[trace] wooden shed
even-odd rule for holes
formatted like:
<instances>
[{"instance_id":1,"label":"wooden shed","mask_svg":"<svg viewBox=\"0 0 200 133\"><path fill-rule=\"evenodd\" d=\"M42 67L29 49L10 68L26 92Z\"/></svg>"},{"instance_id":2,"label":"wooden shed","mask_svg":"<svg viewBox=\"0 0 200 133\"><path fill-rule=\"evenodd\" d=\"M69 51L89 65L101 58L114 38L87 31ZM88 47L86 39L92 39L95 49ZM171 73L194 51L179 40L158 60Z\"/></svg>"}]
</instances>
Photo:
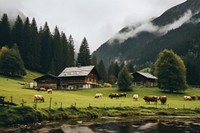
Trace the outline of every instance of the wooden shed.
<instances>
[{"instance_id":1,"label":"wooden shed","mask_svg":"<svg viewBox=\"0 0 200 133\"><path fill-rule=\"evenodd\" d=\"M158 78L149 73L142 72L136 71L138 72L133 73L133 81L135 86L150 87L154 87L157 85L156 81L157 79Z\"/></svg>"},{"instance_id":2,"label":"wooden shed","mask_svg":"<svg viewBox=\"0 0 200 133\"><path fill-rule=\"evenodd\" d=\"M44 75L40 77L34 79L35 82L37 82L37 87L40 88L42 87L47 88L57 89L58 88L60 84L59 79L58 77L50 74L45 74L47 75Z\"/></svg>"},{"instance_id":3,"label":"wooden shed","mask_svg":"<svg viewBox=\"0 0 200 133\"><path fill-rule=\"evenodd\" d=\"M71 90L75 89L84 88L94 88L98 86L98 83L100 79L100 77L95 67L96 66L79 66L77 67L68 67L64 69L58 77L61 79L61 84L62 88Z\"/></svg>"}]
</instances>

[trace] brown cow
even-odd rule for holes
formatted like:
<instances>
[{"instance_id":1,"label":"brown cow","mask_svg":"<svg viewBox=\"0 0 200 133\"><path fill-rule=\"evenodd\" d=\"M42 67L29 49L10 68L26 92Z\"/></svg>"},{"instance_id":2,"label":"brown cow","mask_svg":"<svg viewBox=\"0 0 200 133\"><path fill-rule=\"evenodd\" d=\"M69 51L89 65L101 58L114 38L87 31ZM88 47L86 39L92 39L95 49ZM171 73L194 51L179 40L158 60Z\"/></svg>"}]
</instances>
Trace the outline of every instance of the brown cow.
<instances>
[{"instance_id":1,"label":"brown cow","mask_svg":"<svg viewBox=\"0 0 200 133\"><path fill-rule=\"evenodd\" d=\"M161 104L165 104L167 100L167 97L165 96L160 96L159 95L158 100L160 100Z\"/></svg>"},{"instance_id":2,"label":"brown cow","mask_svg":"<svg viewBox=\"0 0 200 133\"><path fill-rule=\"evenodd\" d=\"M46 91L46 89L44 88L40 88L39 91Z\"/></svg>"},{"instance_id":3,"label":"brown cow","mask_svg":"<svg viewBox=\"0 0 200 133\"><path fill-rule=\"evenodd\" d=\"M196 100L196 96L191 96L192 100L196 101L194 100Z\"/></svg>"},{"instance_id":4,"label":"brown cow","mask_svg":"<svg viewBox=\"0 0 200 133\"><path fill-rule=\"evenodd\" d=\"M200 96L198 94L197 99L200 100Z\"/></svg>"},{"instance_id":5,"label":"brown cow","mask_svg":"<svg viewBox=\"0 0 200 133\"><path fill-rule=\"evenodd\" d=\"M146 101L145 102L150 104L150 102L155 102L153 103L157 104L158 97L156 96L145 96L142 98Z\"/></svg>"},{"instance_id":6,"label":"brown cow","mask_svg":"<svg viewBox=\"0 0 200 133\"><path fill-rule=\"evenodd\" d=\"M126 93L119 93L119 97L124 97L122 96L126 97Z\"/></svg>"},{"instance_id":7,"label":"brown cow","mask_svg":"<svg viewBox=\"0 0 200 133\"><path fill-rule=\"evenodd\" d=\"M189 100L189 101L193 100L191 96L184 96L184 100Z\"/></svg>"},{"instance_id":8,"label":"brown cow","mask_svg":"<svg viewBox=\"0 0 200 133\"><path fill-rule=\"evenodd\" d=\"M112 100L113 97L118 98L120 97L118 93L113 93L109 94L109 96Z\"/></svg>"}]
</instances>

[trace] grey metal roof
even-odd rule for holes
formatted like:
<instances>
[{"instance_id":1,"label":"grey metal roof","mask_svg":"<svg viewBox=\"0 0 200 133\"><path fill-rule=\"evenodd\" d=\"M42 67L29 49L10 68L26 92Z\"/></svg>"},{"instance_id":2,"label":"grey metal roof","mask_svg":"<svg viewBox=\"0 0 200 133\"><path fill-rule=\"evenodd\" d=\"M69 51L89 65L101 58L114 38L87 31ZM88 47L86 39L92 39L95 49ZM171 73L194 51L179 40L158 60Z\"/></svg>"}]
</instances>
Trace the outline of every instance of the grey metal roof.
<instances>
[{"instance_id":1,"label":"grey metal roof","mask_svg":"<svg viewBox=\"0 0 200 133\"><path fill-rule=\"evenodd\" d=\"M95 66L82 66L78 67L68 67L63 70L58 77L72 77L75 76L73 77L78 76L86 76L91 72L94 67Z\"/></svg>"},{"instance_id":2,"label":"grey metal roof","mask_svg":"<svg viewBox=\"0 0 200 133\"><path fill-rule=\"evenodd\" d=\"M136 72L147 78L152 79L156 79L158 78L149 73L141 72L138 71Z\"/></svg>"}]
</instances>

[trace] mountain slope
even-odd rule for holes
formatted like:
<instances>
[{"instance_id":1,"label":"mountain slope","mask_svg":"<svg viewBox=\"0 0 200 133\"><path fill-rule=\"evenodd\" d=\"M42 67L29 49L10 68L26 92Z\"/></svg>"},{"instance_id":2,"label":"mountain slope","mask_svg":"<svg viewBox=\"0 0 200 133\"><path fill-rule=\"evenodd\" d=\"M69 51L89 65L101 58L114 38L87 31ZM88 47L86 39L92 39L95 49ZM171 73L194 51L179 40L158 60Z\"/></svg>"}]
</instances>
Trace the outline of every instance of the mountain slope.
<instances>
[{"instance_id":1,"label":"mountain slope","mask_svg":"<svg viewBox=\"0 0 200 133\"><path fill-rule=\"evenodd\" d=\"M199 40L200 32L200 0L187 0L187 1L170 9L165 12L160 16L151 21L150 21L133 26L128 26L124 28L120 31L112 38L105 43L100 46L100 47L92 54L96 56L98 61L103 60L107 67L112 61L125 62L131 62L138 66L144 66L149 62L154 62L157 57L159 52L166 48L171 49L175 52L180 55L185 59L187 57L188 59L188 54L191 50L195 55L197 61L199 57L198 52L200 48L200 38Z\"/></svg>"}]
</instances>

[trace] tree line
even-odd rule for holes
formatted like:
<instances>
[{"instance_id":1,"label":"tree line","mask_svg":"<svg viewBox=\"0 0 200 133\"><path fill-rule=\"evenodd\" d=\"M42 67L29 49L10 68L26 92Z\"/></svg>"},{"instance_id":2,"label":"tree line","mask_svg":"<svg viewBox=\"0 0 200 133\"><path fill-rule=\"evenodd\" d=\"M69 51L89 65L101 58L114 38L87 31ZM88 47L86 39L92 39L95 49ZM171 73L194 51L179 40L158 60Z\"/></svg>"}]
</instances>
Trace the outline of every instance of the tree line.
<instances>
[{"instance_id":1,"label":"tree line","mask_svg":"<svg viewBox=\"0 0 200 133\"><path fill-rule=\"evenodd\" d=\"M45 23L43 27L38 28L36 22L37 21L33 18L31 22L30 21L28 17L24 20L21 19L19 15L16 19L16 20L12 26L11 26L7 15L5 14L4 14L1 19L0 24L0 47L1 49L5 45L8 49L12 49L14 47L18 47L19 53L26 69L32 70L44 73L48 73L48 72L56 75L59 73L66 67L75 65L75 60L74 41L72 35L70 35L68 39L64 32L60 32L57 26L55 27L54 32L55 33L51 33L47 22Z\"/></svg>"}]
</instances>

